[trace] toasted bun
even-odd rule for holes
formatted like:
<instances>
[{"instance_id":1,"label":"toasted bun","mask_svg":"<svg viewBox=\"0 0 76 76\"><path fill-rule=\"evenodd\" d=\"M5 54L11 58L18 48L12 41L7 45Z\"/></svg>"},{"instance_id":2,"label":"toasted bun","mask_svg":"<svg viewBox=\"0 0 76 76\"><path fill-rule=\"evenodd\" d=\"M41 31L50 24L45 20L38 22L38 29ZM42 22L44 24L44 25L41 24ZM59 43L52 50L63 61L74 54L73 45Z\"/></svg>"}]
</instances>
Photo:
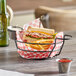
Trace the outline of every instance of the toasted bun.
<instances>
[{"instance_id":1,"label":"toasted bun","mask_svg":"<svg viewBox=\"0 0 76 76\"><path fill-rule=\"evenodd\" d=\"M53 35L55 32L55 30L53 29L39 28L29 26L27 30L28 32L32 32L41 33L49 35Z\"/></svg>"}]
</instances>

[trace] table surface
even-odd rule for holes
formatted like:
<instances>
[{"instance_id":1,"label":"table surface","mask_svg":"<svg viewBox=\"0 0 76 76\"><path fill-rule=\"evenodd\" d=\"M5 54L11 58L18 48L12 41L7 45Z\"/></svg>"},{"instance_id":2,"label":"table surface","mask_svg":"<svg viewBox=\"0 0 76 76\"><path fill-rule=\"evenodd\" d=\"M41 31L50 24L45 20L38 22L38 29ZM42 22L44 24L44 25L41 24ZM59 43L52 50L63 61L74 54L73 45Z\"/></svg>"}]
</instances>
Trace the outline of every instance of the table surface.
<instances>
[{"instance_id":1,"label":"table surface","mask_svg":"<svg viewBox=\"0 0 76 76\"><path fill-rule=\"evenodd\" d=\"M0 47L0 69L8 70L13 71L15 71L23 73L30 73L35 75L36 76L52 76L50 75L55 76L67 76L67 74L60 74L58 70L58 65L56 61L57 58L61 58L65 57L72 58L73 60L73 62L71 66L70 73L69 72L68 76L74 76L76 75L75 71L76 73L76 31L68 31L70 32L65 32L65 34L69 34L72 35L72 39L70 40L65 41L65 42L64 46L60 55L52 59L51 58L40 60L30 60L29 58L29 60L21 58L17 52L17 50L15 44L13 40L10 40L10 45L7 47L2 48L4 47Z\"/></svg>"}]
</instances>

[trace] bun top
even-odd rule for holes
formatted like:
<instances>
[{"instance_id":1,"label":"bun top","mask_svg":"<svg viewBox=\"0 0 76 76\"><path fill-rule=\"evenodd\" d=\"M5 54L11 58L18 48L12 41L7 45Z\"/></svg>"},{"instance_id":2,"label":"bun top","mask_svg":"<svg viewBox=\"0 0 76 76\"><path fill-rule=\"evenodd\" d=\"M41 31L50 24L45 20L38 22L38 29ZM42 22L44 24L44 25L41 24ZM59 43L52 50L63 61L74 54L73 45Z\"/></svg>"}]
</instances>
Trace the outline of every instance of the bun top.
<instances>
[{"instance_id":1,"label":"bun top","mask_svg":"<svg viewBox=\"0 0 76 76\"><path fill-rule=\"evenodd\" d=\"M32 32L41 33L49 35L53 35L55 32L55 30L53 29L39 28L29 26L27 30L28 32Z\"/></svg>"}]
</instances>

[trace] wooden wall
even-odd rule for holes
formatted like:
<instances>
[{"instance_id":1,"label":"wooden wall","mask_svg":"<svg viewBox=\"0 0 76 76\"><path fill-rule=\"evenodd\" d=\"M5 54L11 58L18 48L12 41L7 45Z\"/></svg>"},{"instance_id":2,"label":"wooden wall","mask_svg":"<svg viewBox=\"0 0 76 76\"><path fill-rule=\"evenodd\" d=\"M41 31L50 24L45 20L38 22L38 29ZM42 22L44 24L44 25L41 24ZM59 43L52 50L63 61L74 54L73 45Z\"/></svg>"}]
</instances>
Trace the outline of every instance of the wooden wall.
<instances>
[{"instance_id":1,"label":"wooden wall","mask_svg":"<svg viewBox=\"0 0 76 76\"><path fill-rule=\"evenodd\" d=\"M69 1L67 2L62 2L65 0L7 0L7 4L11 6L14 11L18 11L31 10L37 8L39 6L43 6L44 5L45 6L54 7L67 6L72 6L76 5L76 0Z\"/></svg>"}]
</instances>

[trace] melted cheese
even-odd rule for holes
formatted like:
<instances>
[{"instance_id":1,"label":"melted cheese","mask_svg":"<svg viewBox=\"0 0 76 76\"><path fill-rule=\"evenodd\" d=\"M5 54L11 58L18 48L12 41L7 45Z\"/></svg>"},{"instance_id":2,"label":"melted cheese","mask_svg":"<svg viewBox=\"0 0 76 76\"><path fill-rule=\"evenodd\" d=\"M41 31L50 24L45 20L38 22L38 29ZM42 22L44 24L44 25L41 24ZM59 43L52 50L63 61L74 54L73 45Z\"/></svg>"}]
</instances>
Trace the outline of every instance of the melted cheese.
<instances>
[{"instance_id":1,"label":"melted cheese","mask_svg":"<svg viewBox=\"0 0 76 76\"><path fill-rule=\"evenodd\" d=\"M30 31L33 32L40 33L48 35L50 35L52 34L40 31Z\"/></svg>"}]
</instances>

